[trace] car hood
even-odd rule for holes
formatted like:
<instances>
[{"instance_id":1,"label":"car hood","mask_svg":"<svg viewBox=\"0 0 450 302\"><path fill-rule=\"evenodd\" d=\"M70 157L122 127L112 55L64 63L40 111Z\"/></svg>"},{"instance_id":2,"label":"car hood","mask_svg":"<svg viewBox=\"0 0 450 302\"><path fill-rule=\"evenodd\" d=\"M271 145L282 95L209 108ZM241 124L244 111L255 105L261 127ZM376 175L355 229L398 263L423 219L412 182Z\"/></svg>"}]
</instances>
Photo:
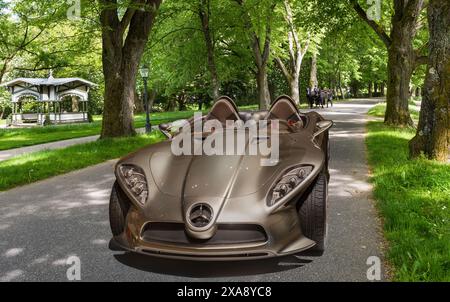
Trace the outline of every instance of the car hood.
<instances>
[{"instance_id":1,"label":"car hood","mask_svg":"<svg viewBox=\"0 0 450 302\"><path fill-rule=\"evenodd\" d=\"M162 193L174 196L188 198L206 198L210 197L223 198L231 198L245 196L256 192L280 173L285 168L286 164L292 164L292 146L295 141L288 135L280 139L280 158L279 163L273 166L261 166L261 160L267 158L260 155L197 155L189 156L185 155L177 156L170 151L170 144L166 144L166 149L155 150L151 155L150 162L150 169L155 184ZM295 162L299 163L305 151L296 147L295 154Z\"/></svg>"}]
</instances>

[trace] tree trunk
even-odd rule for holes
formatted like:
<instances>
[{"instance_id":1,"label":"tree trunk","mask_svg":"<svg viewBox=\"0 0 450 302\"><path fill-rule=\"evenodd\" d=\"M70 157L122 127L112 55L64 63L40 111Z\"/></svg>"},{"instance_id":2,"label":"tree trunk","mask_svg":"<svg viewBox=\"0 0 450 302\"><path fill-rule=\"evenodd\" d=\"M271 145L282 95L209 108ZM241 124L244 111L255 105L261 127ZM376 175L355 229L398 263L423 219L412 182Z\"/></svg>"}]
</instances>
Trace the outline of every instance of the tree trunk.
<instances>
[{"instance_id":1,"label":"tree trunk","mask_svg":"<svg viewBox=\"0 0 450 302\"><path fill-rule=\"evenodd\" d=\"M299 83L299 75L294 76L289 83L290 90L290 94L292 99L297 105L300 104L300 100Z\"/></svg>"},{"instance_id":2,"label":"tree trunk","mask_svg":"<svg viewBox=\"0 0 450 302\"><path fill-rule=\"evenodd\" d=\"M124 59L113 63L108 59L103 60L105 83L104 105L102 131L101 138L133 135L135 133L133 121L133 113L134 95L136 76L139 62L136 58L131 60Z\"/></svg>"},{"instance_id":3,"label":"tree trunk","mask_svg":"<svg viewBox=\"0 0 450 302\"><path fill-rule=\"evenodd\" d=\"M391 34L392 42L388 50L388 80L386 101L387 105L385 117L385 123L390 125L403 126L409 126L413 125L408 108L409 92L409 86L413 70L414 58L414 51L412 45L412 39L409 38L410 33L404 32L412 30L411 28L405 28L396 22L394 22L393 29Z\"/></svg>"},{"instance_id":4,"label":"tree trunk","mask_svg":"<svg viewBox=\"0 0 450 302\"><path fill-rule=\"evenodd\" d=\"M422 92L422 102L419 123L416 135L410 142L410 155L415 158L423 152L428 158L446 162L449 154L450 128L450 42L449 38L450 34L450 4L449 0L430 0L428 8L428 22L430 31L428 64L426 77Z\"/></svg>"},{"instance_id":5,"label":"tree trunk","mask_svg":"<svg viewBox=\"0 0 450 302\"><path fill-rule=\"evenodd\" d=\"M178 111L185 111L186 109L186 95L183 91L180 95L177 95L176 100L178 104Z\"/></svg>"},{"instance_id":6,"label":"tree trunk","mask_svg":"<svg viewBox=\"0 0 450 302\"><path fill-rule=\"evenodd\" d=\"M383 81L380 85L380 96L383 97L385 96L385 84Z\"/></svg>"},{"instance_id":7,"label":"tree trunk","mask_svg":"<svg viewBox=\"0 0 450 302\"><path fill-rule=\"evenodd\" d=\"M134 97L134 112L135 114L139 114L145 112L145 107L143 97L141 97L135 90Z\"/></svg>"},{"instance_id":8,"label":"tree trunk","mask_svg":"<svg viewBox=\"0 0 450 302\"><path fill-rule=\"evenodd\" d=\"M294 18L291 7L289 1L285 0L284 2L285 12L285 19L289 29L288 32L288 45L289 59L287 67L283 62L278 56L275 60L289 84L291 97L296 104L300 104L299 80L303 58L308 49L310 41L309 36L306 40L301 43L298 33L294 23Z\"/></svg>"},{"instance_id":9,"label":"tree trunk","mask_svg":"<svg viewBox=\"0 0 450 302\"><path fill-rule=\"evenodd\" d=\"M378 96L378 84L376 81L374 84L374 95L377 96Z\"/></svg>"},{"instance_id":10,"label":"tree trunk","mask_svg":"<svg viewBox=\"0 0 450 302\"><path fill-rule=\"evenodd\" d=\"M137 0L131 1L130 5L123 14L122 20L119 20L119 11L117 5L111 5L111 1L103 0L99 0L101 10L100 15L100 20L102 27L102 47L103 51L102 56L103 70L105 82L104 105L101 138L133 135L135 132L133 122L133 111L136 77L140 61L157 13L162 0L149 0L143 1ZM136 6L141 7L136 10Z\"/></svg>"},{"instance_id":11,"label":"tree trunk","mask_svg":"<svg viewBox=\"0 0 450 302\"><path fill-rule=\"evenodd\" d=\"M310 88L314 88L314 87L318 86L317 73L317 53L314 52L312 56L311 62L310 77Z\"/></svg>"},{"instance_id":12,"label":"tree trunk","mask_svg":"<svg viewBox=\"0 0 450 302\"><path fill-rule=\"evenodd\" d=\"M408 109L409 87L412 73L419 64L418 56L413 48L412 43L417 31L420 13L423 8L424 0L394 0L394 12L391 22L391 29L390 36L386 33L381 25L368 18L366 11L360 6L357 0L351 0L352 5L357 13L374 31L385 45L388 51L388 77L386 101L387 105L385 117L385 123L393 125L402 126L413 125Z\"/></svg>"},{"instance_id":13,"label":"tree trunk","mask_svg":"<svg viewBox=\"0 0 450 302\"><path fill-rule=\"evenodd\" d=\"M372 82L369 82L368 87L368 97L371 98L372 98L373 94L372 93Z\"/></svg>"},{"instance_id":14,"label":"tree trunk","mask_svg":"<svg viewBox=\"0 0 450 302\"><path fill-rule=\"evenodd\" d=\"M267 74L266 67L262 67L264 68L258 68L258 71L256 75L257 81L257 94L259 105L260 110L265 110L269 108L270 107L271 99L270 95L268 79Z\"/></svg>"},{"instance_id":15,"label":"tree trunk","mask_svg":"<svg viewBox=\"0 0 450 302\"><path fill-rule=\"evenodd\" d=\"M340 92L341 98L343 101L345 98L345 96L343 92L341 80L341 73L339 70L338 77L338 88Z\"/></svg>"},{"instance_id":16,"label":"tree trunk","mask_svg":"<svg viewBox=\"0 0 450 302\"><path fill-rule=\"evenodd\" d=\"M415 97L419 97L420 95L420 87L416 87L415 92Z\"/></svg>"},{"instance_id":17,"label":"tree trunk","mask_svg":"<svg viewBox=\"0 0 450 302\"><path fill-rule=\"evenodd\" d=\"M177 97L175 96L168 98L168 102L166 106L166 111L169 111L170 112L175 110L176 106L177 103L175 99Z\"/></svg>"},{"instance_id":18,"label":"tree trunk","mask_svg":"<svg viewBox=\"0 0 450 302\"><path fill-rule=\"evenodd\" d=\"M244 4L243 0L235 0L243 10L245 27L250 37L251 48L253 52L253 55L256 68L257 92L259 107L262 110L268 109L271 103L267 72L267 66L270 58L272 22L272 16L277 2L272 3L267 9L267 17L265 21L265 32L264 41L263 39L261 34L256 32L252 23L252 19L247 11L244 10ZM261 45L259 41L263 41L263 45Z\"/></svg>"},{"instance_id":19,"label":"tree trunk","mask_svg":"<svg viewBox=\"0 0 450 302\"><path fill-rule=\"evenodd\" d=\"M210 0L201 0L199 4L199 8L198 12L200 19L204 36L205 43L207 52L207 57L208 69L210 73L211 78L212 96L215 101L220 95L219 88L220 90L220 85L219 78L215 61L214 48L215 48L210 29Z\"/></svg>"},{"instance_id":20,"label":"tree trunk","mask_svg":"<svg viewBox=\"0 0 450 302\"><path fill-rule=\"evenodd\" d=\"M155 89L151 89L148 98L149 96L148 102L149 110L151 113L152 109L152 108L157 96L157 90Z\"/></svg>"}]
</instances>

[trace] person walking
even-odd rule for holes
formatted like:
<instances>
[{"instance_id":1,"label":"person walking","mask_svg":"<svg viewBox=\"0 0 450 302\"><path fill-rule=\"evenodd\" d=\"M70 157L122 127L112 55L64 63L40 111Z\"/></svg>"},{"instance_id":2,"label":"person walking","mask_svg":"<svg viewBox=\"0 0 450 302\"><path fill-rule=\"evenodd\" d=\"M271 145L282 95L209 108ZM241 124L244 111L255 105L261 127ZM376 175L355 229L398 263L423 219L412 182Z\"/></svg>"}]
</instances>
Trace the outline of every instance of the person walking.
<instances>
[{"instance_id":1,"label":"person walking","mask_svg":"<svg viewBox=\"0 0 450 302\"><path fill-rule=\"evenodd\" d=\"M312 110L313 107L313 103L311 89L312 88L308 87L306 89L306 94L309 106Z\"/></svg>"},{"instance_id":2,"label":"person walking","mask_svg":"<svg viewBox=\"0 0 450 302\"><path fill-rule=\"evenodd\" d=\"M317 107L318 106L319 96L320 96L318 87L316 85L313 90L313 100L312 100L314 105Z\"/></svg>"},{"instance_id":3,"label":"person walking","mask_svg":"<svg viewBox=\"0 0 450 302\"><path fill-rule=\"evenodd\" d=\"M327 108L329 107L329 103L331 103L331 107L333 107L333 91L332 89L328 89L327 96Z\"/></svg>"},{"instance_id":4,"label":"person walking","mask_svg":"<svg viewBox=\"0 0 450 302\"><path fill-rule=\"evenodd\" d=\"M326 97L325 90L319 88L319 104L323 110L324 106Z\"/></svg>"}]
</instances>

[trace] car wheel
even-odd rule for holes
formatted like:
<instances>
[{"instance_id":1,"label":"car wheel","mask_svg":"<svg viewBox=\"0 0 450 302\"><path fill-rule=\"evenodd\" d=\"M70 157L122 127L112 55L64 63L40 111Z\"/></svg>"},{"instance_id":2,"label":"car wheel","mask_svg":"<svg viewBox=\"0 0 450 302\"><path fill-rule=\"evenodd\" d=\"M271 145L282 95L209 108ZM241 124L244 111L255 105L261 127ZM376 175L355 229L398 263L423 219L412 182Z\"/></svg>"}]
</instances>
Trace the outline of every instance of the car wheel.
<instances>
[{"instance_id":1,"label":"car wheel","mask_svg":"<svg viewBox=\"0 0 450 302\"><path fill-rule=\"evenodd\" d=\"M330 179L329 167L329 163L331 156L330 151L330 147L329 132L327 131L324 137L324 139L325 143L324 143L322 148L323 148L325 155L325 171L327 178L328 182Z\"/></svg>"},{"instance_id":2,"label":"car wheel","mask_svg":"<svg viewBox=\"0 0 450 302\"><path fill-rule=\"evenodd\" d=\"M307 237L316 242L316 245L311 249L309 251L319 255L323 254L325 248L327 232L327 210L328 188L328 182L325 173L321 172L319 175L311 189L308 195L299 209L299 218L303 234Z\"/></svg>"},{"instance_id":3,"label":"car wheel","mask_svg":"<svg viewBox=\"0 0 450 302\"><path fill-rule=\"evenodd\" d=\"M130 204L125 194L120 187L117 182L115 182L112 190L110 198L109 211L110 224L111 230L113 235L116 236L120 235L125 229L125 223L127 214L130 207Z\"/></svg>"}]
</instances>

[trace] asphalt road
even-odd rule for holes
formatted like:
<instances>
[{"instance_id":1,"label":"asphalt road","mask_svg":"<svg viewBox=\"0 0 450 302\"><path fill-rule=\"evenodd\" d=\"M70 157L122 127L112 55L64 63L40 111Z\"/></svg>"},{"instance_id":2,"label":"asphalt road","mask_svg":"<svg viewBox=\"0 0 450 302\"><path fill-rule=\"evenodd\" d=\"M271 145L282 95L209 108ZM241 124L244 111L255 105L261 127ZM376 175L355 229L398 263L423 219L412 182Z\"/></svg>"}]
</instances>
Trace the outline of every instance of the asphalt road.
<instances>
[{"instance_id":1,"label":"asphalt road","mask_svg":"<svg viewBox=\"0 0 450 302\"><path fill-rule=\"evenodd\" d=\"M66 264L69 256L78 256L81 262L81 281L295 281L367 281L367 257L376 256L382 259L382 243L380 227L373 201L370 197L371 187L367 182L368 169L366 164L364 138L366 118L365 112L377 101L373 100L360 100L335 106L331 109L320 110L324 115L334 120L336 124L332 131L331 138L332 159L330 164L331 176L329 206L329 227L328 248L323 256L298 255L275 259L242 262L204 263L163 259L111 251L107 246L111 236L108 221L108 200L113 180L113 161L5 192L0 194L0 281L67 281L67 271L73 263ZM381 273L384 280L384 266Z\"/></svg>"}]
</instances>

